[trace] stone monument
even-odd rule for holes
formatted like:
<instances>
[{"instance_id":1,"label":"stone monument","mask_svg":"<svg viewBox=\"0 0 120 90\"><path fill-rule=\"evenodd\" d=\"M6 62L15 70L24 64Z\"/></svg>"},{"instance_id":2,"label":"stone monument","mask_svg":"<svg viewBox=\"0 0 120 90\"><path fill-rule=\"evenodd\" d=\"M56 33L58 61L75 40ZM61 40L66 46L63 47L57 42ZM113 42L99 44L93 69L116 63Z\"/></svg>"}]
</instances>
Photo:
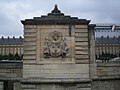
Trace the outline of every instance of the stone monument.
<instances>
[{"instance_id":1,"label":"stone monument","mask_svg":"<svg viewBox=\"0 0 120 90\"><path fill-rule=\"evenodd\" d=\"M67 16L58 9L57 5L55 5L54 9L49 14L48 12L47 16L35 17L32 19L26 19L21 21L24 26L24 41L23 46L24 44L23 67L23 79L21 80L22 86L22 90L91 90L91 74L92 76L91 71L90 66L91 68L91 63L94 62L94 34L93 30L95 25L93 25L89 24L90 20L83 19L79 19L76 17Z\"/></svg>"}]
</instances>

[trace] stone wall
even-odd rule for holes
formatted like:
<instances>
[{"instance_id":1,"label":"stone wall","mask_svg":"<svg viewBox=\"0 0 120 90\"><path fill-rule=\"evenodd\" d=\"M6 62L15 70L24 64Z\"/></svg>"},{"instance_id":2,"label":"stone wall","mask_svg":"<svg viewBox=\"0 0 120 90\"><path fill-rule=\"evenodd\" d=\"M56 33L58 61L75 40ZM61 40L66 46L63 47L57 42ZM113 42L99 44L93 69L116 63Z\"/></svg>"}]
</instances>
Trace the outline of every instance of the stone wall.
<instances>
[{"instance_id":1,"label":"stone wall","mask_svg":"<svg viewBox=\"0 0 120 90\"><path fill-rule=\"evenodd\" d=\"M69 28L69 25L36 25L38 26L32 25L26 25L25 28L24 33L25 31L24 37L25 35L24 46L24 55L23 76L24 79L37 78L64 78L80 78L82 79L89 78L89 57L88 38L88 34L87 25L71 25ZM66 38L66 42L69 49L69 51L68 56L64 58L58 57L57 58L53 57L48 58L44 58L43 51L44 53L43 49L46 38L47 37L49 37L49 34L53 32L58 32L62 33L63 37ZM69 33L69 29L71 30ZM71 35L70 33L71 31Z\"/></svg>"},{"instance_id":2,"label":"stone wall","mask_svg":"<svg viewBox=\"0 0 120 90\"><path fill-rule=\"evenodd\" d=\"M97 66L97 76L100 78L120 78L120 63L116 63L118 62L114 63L98 63Z\"/></svg>"},{"instance_id":3,"label":"stone wall","mask_svg":"<svg viewBox=\"0 0 120 90\"><path fill-rule=\"evenodd\" d=\"M75 60L77 64L79 64L88 63L88 65L90 60L89 59L89 44L88 39L89 41L88 32L88 26L86 25L75 25L75 31L74 29L75 37Z\"/></svg>"},{"instance_id":4,"label":"stone wall","mask_svg":"<svg viewBox=\"0 0 120 90\"><path fill-rule=\"evenodd\" d=\"M56 83L52 84L52 83L47 84L49 83L45 84L46 83L38 84L34 85L36 84L26 84L25 86L25 84L21 87L24 89L28 88L26 89L29 90L91 90L91 84L90 86L89 82L80 83L79 81L79 84L75 83L77 84L69 83Z\"/></svg>"},{"instance_id":5,"label":"stone wall","mask_svg":"<svg viewBox=\"0 0 120 90\"><path fill-rule=\"evenodd\" d=\"M111 79L107 80L104 80L92 81L92 90L120 90L120 79L116 80L112 79L114 80L109 80Z\"/></svg>"},{"instance_id":6,"label":"stone wall","mask_svg":"<svg viewBox=\"0 0 120 90\"><path fill-rule=\"evenodd\" d=\"M19 62L15 61L4 61L0 62L0 90L3 90L4 87L4 90L21 90L21 86L20 81L22 77L22 69L23 65L21 61L20 62L18 61Z\"/></svg>"},{"instance_id":7,"label":"stone wall","mask_svg":"<svg viewBox=\"0 0 120 90\"><path fill-rule=\"evenodd\" d=\"M45 90L72 90L77 90L75 89L82 90L91 90L90 87L90 75L89 69L90 55L89 51L90 51L89 45L88 26L87 24L81 24L73 25L75 24L65 23L67 24L63 24L57 25L58 24L42 25L24 25L24 47L23 66L23 75L22 84L23 82L22 89L24 90L28 89L29 90L40 90L38 89ZM86 20L85 23L87 22ZM86 84L87 81L87 86Z\"/></svg>"},{"instance_id":8,"label":"stone wall","mask_svg":"<svg viewBox=\"0 0 120 90\"><path fill-rule=\"evenodd\" d=\"M92 76L92 81L91 86L92 84L92 90L120 90L120 84L119 86L120 82L120 63L97 63L97 67L96 65L97 69L97 76L93 77Z\"/></svg>"},{"instance_id":9,"label":"stone wall","mask_svg":"<svg viewBox=\"0 0 120 90\"><path fill-rule=\"evenodd\" d=\"M25 71L29 71L30 72L26 72L22 73L24 74L23 78L30 78L28 79L33 78L31 79L36 78L38 78L38 80L42 78L46 78L44 79L48 78L49 80L49 78L56 79L60 79L61 81L62 77L64 79L69 78L67 79L73 78L71 79L78 78L84 79L89 78L89 65L87 64L80 64L82 65L76 64L78 65L72 64L46 64L44 65L25 65L24 68Z\"/></svg>"},{"instance_id":10,"label":"stone wall","mask_svg":"<svg viewBox=\"0 0 120 90\"><path fill-rule=\"evenodd\" d=\"M22 62L18 63L14 62L8 62L10 61L6 62L0 62L0 80L20 80L22 77Z\"/></svg>"}]
</instances>

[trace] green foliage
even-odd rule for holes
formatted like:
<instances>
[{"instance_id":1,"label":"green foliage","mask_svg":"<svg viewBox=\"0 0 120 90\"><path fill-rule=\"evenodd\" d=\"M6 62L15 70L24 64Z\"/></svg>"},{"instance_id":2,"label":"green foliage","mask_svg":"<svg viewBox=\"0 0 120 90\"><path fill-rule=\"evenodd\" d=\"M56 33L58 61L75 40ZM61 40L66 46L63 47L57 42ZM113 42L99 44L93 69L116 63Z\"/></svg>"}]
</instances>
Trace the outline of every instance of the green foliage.
<instances>
[{"instance_id":1,"label":"green foliage","mask_svg":"<svg viewBox=\"0 0 120 90\"><path fill-rule=\"evenodd\" d=\"M95 58L98 59L97 55L95 55Z\"/></svg>"},{"instance_id":2,"label":"green foliage","mask_svg":"<svg viewBox=\"0 0 120 90\"><path fill-rule=\"evenodd\" d=\"M2 60L2 55L0 53L0 60Z\"/></svg>"},{"instance_id":3,"label":"green foliage","mask_svg":"<svg viewBox=\"0 0 120 90\"><path fill-rule=\"evenodd\" d=\"M3 55L2 58L2 60L7 60L8 59L8 55Z\"/></svg>"},{"instance_id":4,"label":"green foliage","mask_svg":"<svg viewBox=\"0 0 120 90\"><path fill-rule=\"evenodd\" d=\"M20 57L20 60L23 60L23 53Z\"/></svg>"},{"instance_id":5,"label":"green foliage","mask_svg":"<svg viewBox=\"0 0 120 90\"><path fill-rule=\"evenodd\" d=\"M17 52L15 55L15 59L14 57L15 60L20 60L20 57Z\"/></svg>"},{"instance_id":6,"label":"green foliage","mask_svg":"<svg viewBox=\"0 0 120 90\"><path fill-rule=\"evenodd\" d=\"M14 55L10 53L8 56L8 60L14 60Z\"/></svg>"},{"instance_id":7,"label":"green foliage","mask_svg":"<svg viewBox=\"0 0 120 90\"><path fill-rule=\"evenodd\" d=\"M102 52L102 53L103 54L99 55L99 59L102 60L109 60L118 56L113 54L107 53Z\"/></svg>"},{"instance_id":8,"label":"green foliage","mask_svg":"<svg viewBox=\"0 0 120 90\"><path fill-rule=\"evenodd\" d=\"M19 56L17 52L15 55L10 53L9 55L1 55L0 53L0 60L22 60L23 58L23 53L20 57L20 54Z\"/></svg>"}]
</instances>

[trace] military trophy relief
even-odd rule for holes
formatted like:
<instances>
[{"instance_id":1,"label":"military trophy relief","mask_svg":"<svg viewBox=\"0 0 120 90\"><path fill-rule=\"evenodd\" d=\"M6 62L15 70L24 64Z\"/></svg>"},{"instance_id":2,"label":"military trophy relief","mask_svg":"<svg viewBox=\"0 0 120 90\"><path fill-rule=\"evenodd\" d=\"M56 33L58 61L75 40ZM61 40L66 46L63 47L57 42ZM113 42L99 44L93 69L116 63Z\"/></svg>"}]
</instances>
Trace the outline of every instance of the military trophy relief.
<instances>
[{"instance_id":1,"label":"military trophy relief","mask_svg":"<svg viewBox=\"0 0 120 90\"><path fill-rule=\"evenodd\" d=\"M66 42L66 38L64 37L63 37L62 33L57 31L55 31L51 32L48 36L48 37L45 38L45 40L43 48L43 54L44 58L64 58L68 57L69 50L68 46Z\"/></svg>"}]
</instances>

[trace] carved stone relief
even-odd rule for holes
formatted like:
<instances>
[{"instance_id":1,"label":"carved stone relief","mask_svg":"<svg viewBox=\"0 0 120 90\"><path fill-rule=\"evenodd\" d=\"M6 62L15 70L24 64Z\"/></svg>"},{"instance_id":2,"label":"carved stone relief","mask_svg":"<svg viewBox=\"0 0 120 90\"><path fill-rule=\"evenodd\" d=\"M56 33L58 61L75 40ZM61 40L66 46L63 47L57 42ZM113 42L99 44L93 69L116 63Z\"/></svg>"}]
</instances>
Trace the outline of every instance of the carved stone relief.
<instances>
[{"instance_id":1,"label":"carved stone relief","mask_svg":"<svg viewBox=\"0 0 120 90\"><path fill-rule=\"evenodd\" d=\"M53 57L55 58L60 57L64 58L67 57L68 52L69 54L69 49L66 42L66 38L64 37L63 37L62 33L57 31L55 31L51 32L48 36L48 37L45 38L44 47L43 48L43 52L44 58L48 58Z\"/></svg>"}]
</instances>

